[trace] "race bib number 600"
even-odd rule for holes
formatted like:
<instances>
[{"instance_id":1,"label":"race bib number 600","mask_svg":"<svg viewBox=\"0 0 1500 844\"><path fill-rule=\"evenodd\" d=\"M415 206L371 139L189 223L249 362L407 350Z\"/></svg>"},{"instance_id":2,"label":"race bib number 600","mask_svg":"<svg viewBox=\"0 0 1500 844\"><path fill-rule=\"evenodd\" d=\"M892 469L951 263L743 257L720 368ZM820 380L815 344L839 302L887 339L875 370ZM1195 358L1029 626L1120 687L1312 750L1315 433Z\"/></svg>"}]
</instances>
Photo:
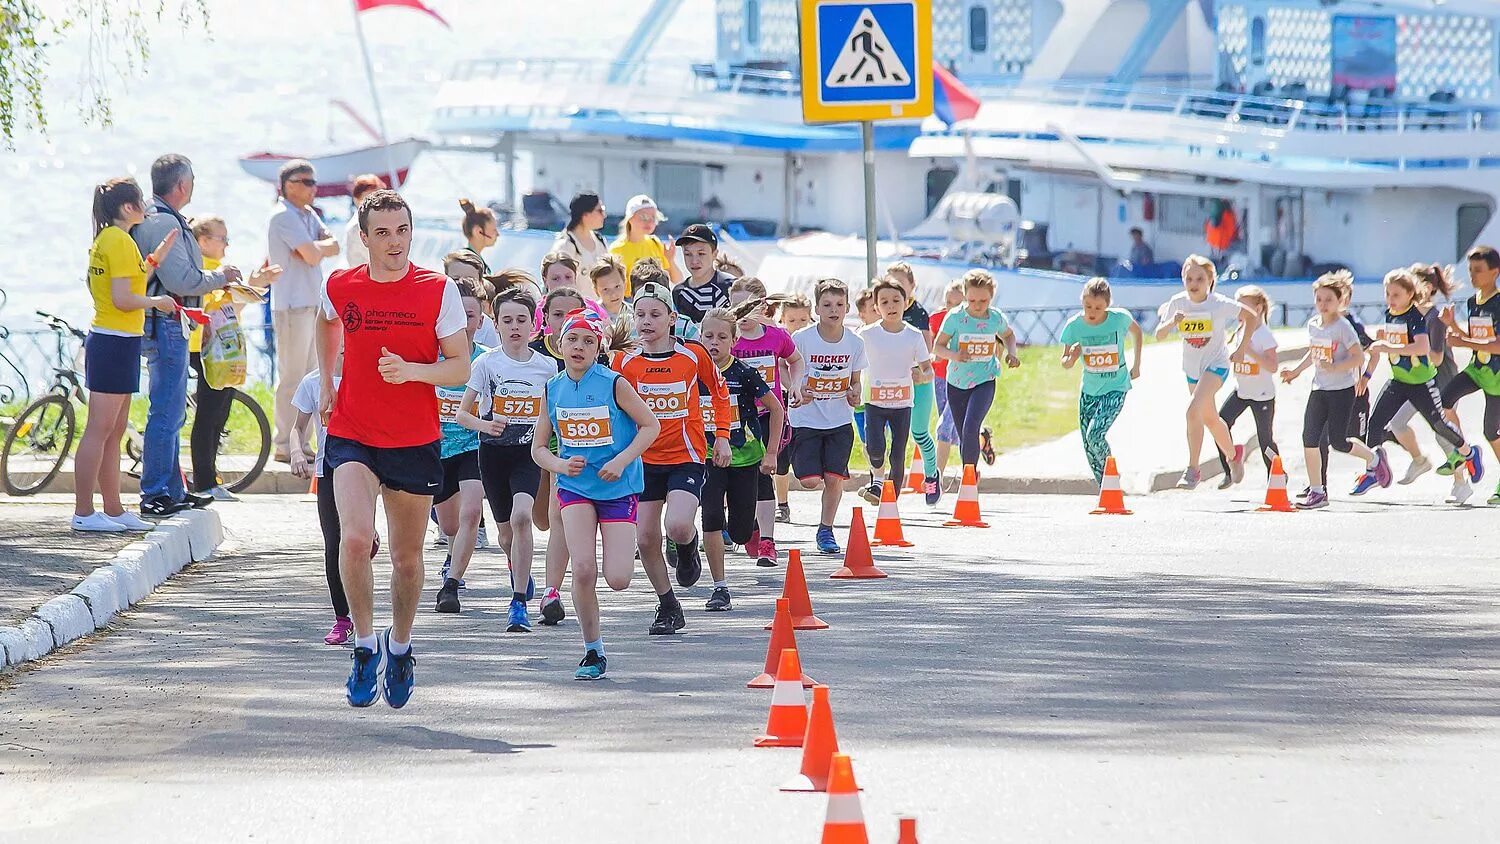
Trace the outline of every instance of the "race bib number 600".
<instances>
[{"instance_id":1,"label":"race bib number 600","mask_svg":"<svg viewBox=\"0 0 1500 844\"><path fill-rule=\"evenodd\" d=\"M660 420L679 420L687 418L689 411L686 385L682 382L671 382L662 384L642 383L638 385L638 392L653 414Z\"/></svg>"},{"instance_id":2,"label":"race bib number 600","mask_svg":"<svg viewBox=\"0 0 1500 844\"><path fill-rule=\"evenodd\" d=\"M575 408L557 408L557 424L559 441L566 446L577 448L585 448L611 445L613 441L609 409L603 406Z\"/></svg>"}]
</instances>

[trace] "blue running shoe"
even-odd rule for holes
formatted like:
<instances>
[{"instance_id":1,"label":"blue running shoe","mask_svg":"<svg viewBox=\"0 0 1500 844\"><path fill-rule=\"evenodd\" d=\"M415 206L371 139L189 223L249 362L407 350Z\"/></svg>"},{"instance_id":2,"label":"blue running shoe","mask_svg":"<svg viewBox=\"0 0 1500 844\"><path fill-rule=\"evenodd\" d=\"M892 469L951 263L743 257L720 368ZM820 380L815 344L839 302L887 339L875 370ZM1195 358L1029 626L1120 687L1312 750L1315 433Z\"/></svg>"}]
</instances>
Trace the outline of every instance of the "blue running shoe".
<instances>
[{"instance_id":1,"label":"blue running shoe","mask_svg":"<svg viewBox=\"0 0 1500 844\"><path fill-rule=\"evenodd\" d=\"M1467 469L1470 475L1471 481L1477 483L1484 477L1484 467L1481 449L1476 445L1470 445L1469 454L1466 460Z\"/></svg>"},{"instance_id":2,"label":"blue running shoe","mask_svg":"<svg viewBox=\"0 0 1500 844\"><path fill-rule=\"evenodd\" d=\"M380 691L378 683L382 653L378 644L376 651L360 647L353 648L352 659L353 665L346 686L346 699L351 706L364 708L372 705L380 699Z\"/></svg>"},{"instance_id":3,"label":"blue running shoe","mask_svg":"<svg viewBox=\"0 0 1500 844\"><path fill-rule=\"evenodd\" d=\"M508 615L508 623L507 632L514 633L531 633L528 611L526 602L513 599L510 603Z\"/></svg>"},{"instance_id":4,"label":"blue running shoe","mask_svg":"<svg viewBox=\"0 0 1500 844\"><path fill-rule=\"evenodd\" d=\"M589 649L575 673L575 680L594 680L601 679L606 672L607 664L606 658L600 655L595 650Z\"/></svg>"},{"instance_id":5,"label":"blue running shoe","mask_svg":"<svg viewBox=\"0 0 1500 844\"><path fill-rule=\"evenodd\" d=\"M535 598L535 583L534 576L528 576L528 584L526 592L526 598L528 602ZM514 579L513 570L508 567L508 574L511 586L511 591L514 592Z\"/></svg>"},{"instance_id":6,"label":"blue running shoe","mask_svg":"<svg viewBox=\"0 0 1500 844\"><path fill-rule=\"evenodd\" d=\"M1366 471L1359 476L1351 493L1352 496L1362 496L1371 489L1378 485L1378 479L1373 472Z\"/></svg>"},{"instance_id":7,"label":"blue running shoe","mask_svg":"<svg viewBox=\"0 0 1500 844\"><path fill-rule=\"evenodd\" d=\"M816 544L818 551L825 554L834 555L841 553L841 549L834 536L831 526L821 526L817 529L816 536Z\"/></svg>"},{"instance_id":8,"label":"blue running shoe","mask_svg":"<svg viewBox=\"0 0 1500 844\"><path fill-rule=\"evenodd\" d=\"M414 685L414 670L416 662L414 650L409 648L406 653L398 656L391 654L389 644L390 630L388 627L382 635L382 644L386 654L386 663L384 677L384 693L388 704L393 708L402 708L410 699Z\"/></svg>"}]
</instances>

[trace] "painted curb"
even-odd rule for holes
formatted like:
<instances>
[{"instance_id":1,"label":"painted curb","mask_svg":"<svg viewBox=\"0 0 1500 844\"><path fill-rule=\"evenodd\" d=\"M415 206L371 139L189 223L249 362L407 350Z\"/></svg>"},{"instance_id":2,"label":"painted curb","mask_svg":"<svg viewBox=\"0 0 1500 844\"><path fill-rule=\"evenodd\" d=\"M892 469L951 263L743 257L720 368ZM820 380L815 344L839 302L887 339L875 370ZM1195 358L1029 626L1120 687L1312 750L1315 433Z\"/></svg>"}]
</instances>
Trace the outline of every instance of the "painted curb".
<instances>
[{"instance_id":1,"label":"painted curb","mask_svg":"<svg viewBox=\"0 0 1500 844\"><path fill-rule=\"evenodd\" d=\"M0 666L13 666L38 658L109 624L117 613L142 600L151 591L192 562L200 562L211 557L223 539L222 524L217 514L207 510L191 511L163 521L141 539L123 548L112 561L95 569L68 593L56 596L39 607L32 616L17 626L0 626Z\"/></svg>"}]
</instances>

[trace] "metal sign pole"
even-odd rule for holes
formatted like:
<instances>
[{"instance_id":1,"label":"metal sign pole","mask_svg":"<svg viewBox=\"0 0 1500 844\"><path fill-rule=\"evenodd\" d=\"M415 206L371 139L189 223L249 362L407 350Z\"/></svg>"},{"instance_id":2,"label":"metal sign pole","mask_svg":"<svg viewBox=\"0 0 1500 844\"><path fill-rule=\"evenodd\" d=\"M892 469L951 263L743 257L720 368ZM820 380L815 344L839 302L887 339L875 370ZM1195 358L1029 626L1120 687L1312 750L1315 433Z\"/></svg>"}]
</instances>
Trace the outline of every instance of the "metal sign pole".
<instances>
[{"instance_id":1,"label":"metal sign pole","mask_svg":"<svg viewBox=\"0 0 1500 844\"><path fill-rule=\"evenodd\" d=\"M866 277L867 285L877 276L877 225L876 221L874 133L873 121L861 121L863 156L864 208L865 215Z\"/></svg>"}]
</instances>

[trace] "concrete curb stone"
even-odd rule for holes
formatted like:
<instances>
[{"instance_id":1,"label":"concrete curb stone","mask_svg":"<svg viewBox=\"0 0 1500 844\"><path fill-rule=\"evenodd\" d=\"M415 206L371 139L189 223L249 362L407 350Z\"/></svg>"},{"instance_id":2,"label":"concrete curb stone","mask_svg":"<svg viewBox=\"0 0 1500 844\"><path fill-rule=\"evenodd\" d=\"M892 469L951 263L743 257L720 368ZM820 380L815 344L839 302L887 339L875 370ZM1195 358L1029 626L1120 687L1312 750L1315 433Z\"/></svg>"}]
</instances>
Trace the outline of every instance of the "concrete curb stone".
<instances>
[{"instance_id":1,"label":"concrete curb stone","mask_svg":"<svg viewBox=\"0 0 1500 844\"><path fill-rule=\"evenodd\" d=\"M90 633L95 629L93 616L86 602L77 595L70 593L52 598L36 610L36 616L42 619L51 627L55 644L59 647Z\"/></svg>"},{"instance_id":2,"label":"concrete curb stone","mask_svg":"<svg viewBox=\"0 0 1500 844\"><path fill-rule=\"evenodd\" d=\"M122 607L119 602L118 589L118 573L108 565L91 572L77 587L72 590L72 594L84 599L91 614L94 629L100 628L107 624Z\"/></svg>"}]
</instances>

